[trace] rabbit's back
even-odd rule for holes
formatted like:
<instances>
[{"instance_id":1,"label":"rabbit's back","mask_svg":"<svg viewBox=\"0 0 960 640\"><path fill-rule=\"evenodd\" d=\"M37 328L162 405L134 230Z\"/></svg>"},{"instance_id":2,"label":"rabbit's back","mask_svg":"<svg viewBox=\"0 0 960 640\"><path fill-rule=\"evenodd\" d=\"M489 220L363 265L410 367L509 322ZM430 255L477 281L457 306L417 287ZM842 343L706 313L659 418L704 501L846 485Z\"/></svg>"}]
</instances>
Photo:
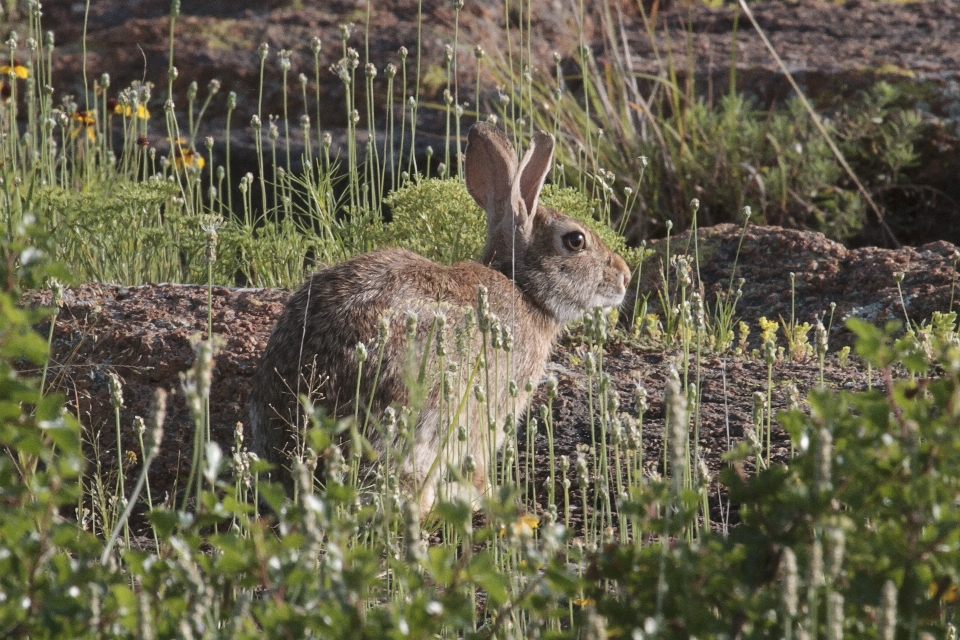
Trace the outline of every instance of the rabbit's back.
<instances>
[{"instance_id":1,"label":"rabbit's back","mask_svg":"<svg viewBox=\"0 0 960 640\"><path fill-rule=\"evenodd\" d=\"M514 349L513 378L521 384L532 376L537 383L557 324L528 300L505 275L473 262L442 266L403 249L387 249L358 257L314 273L290 298L270 338L255 375L251 398L251 427L253 450L274 464L288 466L296 436L305 421L298 399L304 393L331 416L353 415L357 396L365 413L369 406L371 422L377 423L387 406L409 403L406 325L408 314L417 314L417 340L422 344L433 330L436 314L444 314L449 334L462 325L466 311L476 307L478 285L487 287L491 311L513 330L515 338L529 343L529 349ZM419 422L429 421L437 390L429 391ZM357 345L363 343L368 359L361 368L357 355ZM390 321L386 344L382 344L382 319ZM478 334L467 347L476 355L480 347ZM431 428L418 428L418 437L432 437ZM358 370L362 378L357 386Z\"/></svg>"}]
</instances>

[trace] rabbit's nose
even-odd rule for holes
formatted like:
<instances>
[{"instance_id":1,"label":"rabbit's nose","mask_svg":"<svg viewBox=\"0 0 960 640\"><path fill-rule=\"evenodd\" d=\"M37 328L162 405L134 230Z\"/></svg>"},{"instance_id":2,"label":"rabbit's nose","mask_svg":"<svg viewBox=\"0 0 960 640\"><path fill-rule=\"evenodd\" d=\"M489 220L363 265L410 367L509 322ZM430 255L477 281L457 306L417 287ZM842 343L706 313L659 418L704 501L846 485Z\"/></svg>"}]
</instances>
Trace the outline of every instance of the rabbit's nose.
<instances>
[{"instance_id":1,"label":"rabbit's nose","mask_svg":"<svg viewBox=\"0 0 960 640\"><path fill-rule=\"evenodd\" d=\"M608 258L608 265L620 271L620 279L622 287L626 289L629 284L631 273L628 266L620 256L615 255Z\"/></svg>"}]
</instances>

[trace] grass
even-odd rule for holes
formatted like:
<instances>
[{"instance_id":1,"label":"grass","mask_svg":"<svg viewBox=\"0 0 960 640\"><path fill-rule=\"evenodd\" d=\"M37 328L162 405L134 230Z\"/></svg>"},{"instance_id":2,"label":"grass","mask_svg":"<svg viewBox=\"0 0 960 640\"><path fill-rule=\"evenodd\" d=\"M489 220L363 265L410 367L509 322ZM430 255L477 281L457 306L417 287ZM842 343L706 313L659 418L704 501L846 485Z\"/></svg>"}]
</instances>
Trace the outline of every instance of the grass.
<instances>
[{"instance_id":1,"label":"grass","mask_svg":"<svg viewBox=\"0 0 960 640\"><path fill-rule=\"evenodd\" d=\"M7 637L802 637L952 637L960 550L960 453L954 434L959 383L957 317L947 313L900 331L851 324L860 338L856 356L877 374L878 387L861 393L818 388L785 412L774 414L775 365L792 358L824 368L829 333L789 318L760 322L760 350L750 355L745 324L735 333L739 294L733 283L714 301L703 299L698 246L668 248L659 288L664 318L652 316L639 299L626 329L597 309L565 337L585 373L590 441L572 457L556 454L558 379L546 380L546 405L487 416L508 442L488 472L492 488L478 512L455 498L424 514L398 480L391 464L415 447L416 404L376 418L335 421L312 412L295 460L296 498L259 478L266 468L246 450L241 429L228 449L210 439L210 388L216 344L210 327L181 386L194 426L189 477L178 480L182 492L161 503L147 473L163 442L165 396L159 392L151 416L136 425L122 423L123 382L111 377L115 435L136 428L140 451L104 451L92 425L82 426L46 380L16 373L13 364L48 365L49 341L31 330L48 312L15 307L21 289L45 286L50 276L131 284L162 281L293 286L316 264L333 263L392 241L444 262L477 255L484 221L452 170L463 162L458 142L469 113L491 110L520 146L536 125L556 132L565 148L543 200L593 225L639 272L644 252L623 240L641 212L672 211L663 227L695 226L707 208L752 220L775 221L806 213L810 225L841 237L862 222L864 211L799 106L764 114L739 95L711 106L673 81L662 82L643 104L649 137L627 135L637 124L637 85L616 37L615 74L601 73L585 47L578 54L583 92L565 91L563 74L539 76L529 48L531 2L505 33L505 57L477 67L500 77L506 101L463 108L460 95L443 103L447 134L434 177L419 172L414 143L422 72L419 54L401 54L400 66L380 74L351 43L357 39L344 27L338 74L346 89L347 148L335 157L316 111L311 119L286 110L278 119L256 116L259 175L238 176L213 164L210 143L197 146L205 110L220 88L190 89L185 117L172 108L157 109L153 86L137 85L111 94L109 78L94 79L88 98L56 104L44 88L54 51L32 6L24 71L9 64L10 101L0 106L3 243L0 343L0 497L0 635ZM472 326L447 327L439 317L407 319L433 325L425 344L411 344L414 364L440 352L439 376L461 395L445 398L448 447L458 447L457 413L489 410L487 394L509 371L509 329L486 317L481 304ZM742 442L729 442L719 479L706 467L701 446L702 378L708 357L754 358L768 369ZM606 362L610 342L675 352L663 398L651 398L638 382L632 407L622 407ZM870 161L889 168L890 180L911 161L912 120L902 114L898 127L844 140L873 150ZM645 416L653 403L664 408L662 461L644 460ZM479 330L488 364L466 383L474 353L456 353ZM772 433L782 428L790 437L793 455L782 465L771 456ZM469 459L439 472L441 494L469 473ZM173 142L166 153L136 143L155 125ZM295 175L288 153L292 135L303 140L305 171ZM382 457L364 460L366 433L389 442ZM460 49L456 29L444 76L450 91ZM358 132L380 124L391 134L363 148ZM890 87L880 86L866 98L871 108L888 109ZM372 98L375 81L391 87L384 117ZM135 510L145 514L146 541L135 540L130 525ZM358 349L357 367L380 366L379 355ZM267 45L260 48L261 78L273 62ZM727 500L726 516L717 522L710 500ZM537 456L534 434L547 438L547 459ZM600 13L605 31L616 34L610 13ZM121 148L112 148L111 128L123 131ZM729 522L730 504L739 505L739 524ZM277 58L285 80L290 69L282 51Z\"/></svg>"}]
</instances>

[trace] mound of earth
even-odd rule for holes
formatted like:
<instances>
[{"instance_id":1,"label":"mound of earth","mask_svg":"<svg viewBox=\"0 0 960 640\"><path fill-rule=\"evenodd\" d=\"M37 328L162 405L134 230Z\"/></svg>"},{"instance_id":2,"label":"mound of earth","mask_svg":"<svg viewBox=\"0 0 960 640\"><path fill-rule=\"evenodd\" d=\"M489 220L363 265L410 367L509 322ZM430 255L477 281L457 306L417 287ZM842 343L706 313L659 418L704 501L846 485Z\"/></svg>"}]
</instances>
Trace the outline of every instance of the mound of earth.
<instances>
[{"instance_id":1,"label":"mound of earth","mask_svg":"<svg viewBox=\"0 0 960 640\"><path fill-rule=\"evenodd\" d=\"M207 287L163 284L135 287L85 283L67 289L54 324L50 372L53 384L65 394L104 461L115 460L116 438L106 373L113 371L123 380L122 434L124 450L140 451L132 419L146 416L156 387L173 392L167 419L165 440L150 473L153 496L169 496L185 482L189 469L194 428L180 391L180 375L194 363L194 341L206 333L208 310ZM701 287L707 301L743 277L737 315L755 329L760 316L789 318L791 307L798 322L813 320L837 303L829 349L835 351L852 340L841 320L852 315L876 322L907 317L915 323L928 318L933 311L960 310L955 294L957 248L942 241L914 249L846 249L816 233L750 226L742 237L738 227L723 225L698 232ZM213 331L223 343L216 359L210 400L212 438L229 452L238 429L247 422L246 403L255 366L289 292L284 290L212 287ZM708 352L698 364L702 403L698 426L701 447L712 470L719 469L719 456L752 425L754 392L766 390L767 367L760 359ZM663 457L663 386L670 366L678 366L679 352L664 345L621 337L607 344L603 362L624 411L636 415L633 400L637 383L648 391L650 408L644 417L644 459L654 464ZM577 444L591 444L588 380L583 369L581 339L574 333L562 338L547 372L557 375L559 395L552 404L556 427L555 454L575 460ZM819 367L814 359L796 361L786 358L775 366L774 410L787 406L787 383L795 383L801 394L819 384ZM857 389L867 385L865 373L830 356L824 371L829 387ZM666 256L666 240L653 244L657 254L645 263L638 291L653 304L657 279L651 276ZM774 456L782 460L789 448L784 432L774 428ZM50 306L50 291L26 294L23 304ZM690 235L671 238L671 255L693 248ZM538 460L547 459L547 441L542 429L534 438ZM534 416L546 401L542 384L533 402ZM536 480L547 482L547 468L539 468ZM894 276L902 272L901 295ZM136 464L126 472L133 478L139 471ZM519 450L524 450L526 435L521 432ZM38 329L47 336L49 324Z\"/></svg>"}]
</instances>

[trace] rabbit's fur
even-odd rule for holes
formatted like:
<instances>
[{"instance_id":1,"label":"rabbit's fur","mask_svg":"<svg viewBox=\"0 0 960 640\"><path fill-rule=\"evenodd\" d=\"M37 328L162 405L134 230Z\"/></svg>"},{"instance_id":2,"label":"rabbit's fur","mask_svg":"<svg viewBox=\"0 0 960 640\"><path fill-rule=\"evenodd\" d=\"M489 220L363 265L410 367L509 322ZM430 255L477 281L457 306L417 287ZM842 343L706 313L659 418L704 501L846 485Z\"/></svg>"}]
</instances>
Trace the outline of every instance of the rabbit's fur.
<instances>
[{"instance_id":1,"label":"rabbit's fur","mask_svg":"<svg viewBox=\"0 0 960 640\"><path fill-rule=\"evenodd\" d=\"M622 302L631 273L623 260L608 249L593 232L571 218L537 203L552 161L554 138L538 132L519 166L508 138L491 124L478 123L469 131L464 175L469 192L487 214L488 237L480 262L441 266L406 250L391 248L368 253L314 273L290 298L274 330L254 376L250 412L253 451L278 466L281 479L290 484L289 469L305 419L298 398L307 393L315 405L336 416L353 416L357 389L357 344L364 343L369 355L363 366L359 388L361 424L378 422L387 407L408 405L411 367L416 378L422 351L408 349L405 324L409 312L418 314L417 341L422 345L431 336L422 403L413 431L413 451L393 453L400 479L419 493L421 509L433 506L435 481L449 465L463 470L466 456L471 454L475 469L465 488L485 492L490 463L505 439L503 423L509 411L521 416L530 399L525 382L539 382L556 336L564 324L596 306L612 307ZM513 344L509 351L483 347L481 333L474 328L460 361L454 338L470 309L477 309L478 285L486 286L490 313L512 332ZM440 357L436 355L437 313L446 319L444 369L456 362L458 373L449 375L452 391L444 399L440 382ZM381 455L386 450L380 433L365 433ZM467 433L446 427L457 411ZM390 320L385 346L379 338L382 318ZM473 397L476 384L487 390L482 404ZM486 369L477 366L477 353L486 353ZM511 396L508 384L516 380L516 397ZM376 370L382 346L382 365Z\"/></svg>"}]
</instances>

